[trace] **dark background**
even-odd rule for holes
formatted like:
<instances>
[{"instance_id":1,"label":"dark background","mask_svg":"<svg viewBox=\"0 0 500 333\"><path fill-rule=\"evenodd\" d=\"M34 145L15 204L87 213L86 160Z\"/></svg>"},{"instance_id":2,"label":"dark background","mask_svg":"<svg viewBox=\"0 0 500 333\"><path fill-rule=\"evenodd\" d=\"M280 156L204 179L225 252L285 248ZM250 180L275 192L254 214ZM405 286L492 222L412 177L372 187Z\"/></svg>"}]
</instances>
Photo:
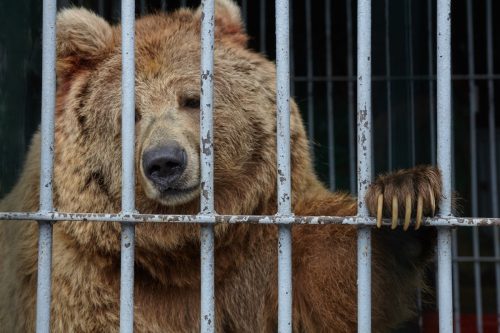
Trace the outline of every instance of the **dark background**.
<instances>
[{"instance_id":1,"label":"dark background","mask_svg":"<svg viewBox=\"0 0 500 333\"><path fill-rule=\"evenodd\" d=\"M435 30L435 0L374 0L372 15L374 168L376 173L414 165L435 163L435 134L431 124L435 116ZM350 106L355 108L356 37L355 0L332 0L329 13L325 11L325 0L310 2L310 30L308 24L306 1L293 0L292 5L292 92L300 106L313 144L317 170L325 183L338 190L352 190L355 183L352 162L356 155L350 144L349 135L355 133L355 123L349 117ZM475 74L470 76L468 70L467 27L467 0L452 1L452 31L454 159L454 186L462 198L462 216L473 216L471 194L475 189L478 195L476 216L489 216L493 215L492 189L499 186L491 183L491 164L493 157L489 151L492 140L499 146L497 131L499 120L489 118L489 103L488 78L493 84L493 99L500 91L498 68L500 59L495 53L500 45L500 22L493 17L492 26L494 72L487 73L487 0L471 1L472 7ZM18 177L30 139L40 120L41 54L41 0L14 1L0 0L0 196L8 192ZM472 256L472 234L468 227L455 231L455 241L458 246L455 263L458 274L462 332L476 332L474 315L476 311L473 283L473 262L462 258ZM274 1L240 0L250 39L250 47L274 59ZM495 331L495 278L494 265L494 249L492 228L479 229L480 257L493 259L480 263L485 333ZM120 14L120 1L60 1L59 6L83 5L94 10L113 22L118 22ZM426 332L436 331L434 296L424 296L423 313L420 323ZM137 1L137 16L160 9L170 11L180 6L181 1ZM471 154L470 137L475 133L477 140L478 187L471 188ZM469 89L470 81L476 88L476 126L471 128ZM331 21L332 57L326 57L326 15ZM332 89L333 123L328 121L327 90L329 84ZM409 324L405 332L418 331L419 322ZM333 130L334 146L328 147L328 130ZM335 165L329 165L328 151L334 151ZM500 12L500 3L493 1L492 13ZM352 33L348 34L349 8L351 12ZM327 76L327 62L331 60L332 76ZM188 6L195 7L200 1L186 1ZM349 57L353 62L350 72L348 64ZM353 50L351 58L348 52L349 44ZM495 131L489 132L489 123ZM351 86L353 95L348 95Z\"/></svg>"}]
</instances>

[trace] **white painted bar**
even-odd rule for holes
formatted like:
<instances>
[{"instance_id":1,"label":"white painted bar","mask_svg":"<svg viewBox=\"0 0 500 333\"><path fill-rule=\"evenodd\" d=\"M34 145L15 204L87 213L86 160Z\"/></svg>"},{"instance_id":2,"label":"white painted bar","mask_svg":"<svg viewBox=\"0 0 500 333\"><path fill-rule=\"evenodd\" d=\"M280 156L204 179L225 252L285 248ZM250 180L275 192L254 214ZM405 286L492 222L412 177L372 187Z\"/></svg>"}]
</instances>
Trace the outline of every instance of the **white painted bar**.
<instances>
[{"instance_id":1,"label":"white painted bar","mask_svg":"<svg viewBox=\"0 0 500 333\"><path fill-rule=\"evenodd\" d=\"M122 125L121 131L122 139L122 213L135 213L135 161L134 157L135 145L135 57L134 52L135 39L134 35L135 23L135 0L121 0L122 47L122 115L121 119ZM120 288L120 333L132 333L134 324L134 260L135 238L135 226L131 223L121 223L121 265Z\"/></svg>"},{"instance_id":2,"label":"white painted bar","mask_svg":"<svg viewBox=\"0 0 500 333\"><path fill-rule=\"evenodd\" d=\"M358 36L357 57L358 98L357 105L358 112L357 119L357 130L358 187L358 216L368 216L369 213L364 201L365 196L372 179L372 133L371 78L371 0L358 0L357 25ZM371 232L370 228L360 226L358 230L357 252L358 270L358 293L357 297L358 303L358 333L367 333L371 332Z\"/></svg>"},{"instance_id":3,"label":"white painted bar","mask_svg":"<svg viewBox=\"0 0 500 333\"><path fill-rule=\"evenodd\" d=\"M41 133L41 155L40 178L40 213L54 212L52 193L53 189L54 131L54 118L56 97L56 13L57 9L55 0L43 0L42 62L42 110ZM46 333L50 332L51 292L52 245L52 221L39 221L38 266L36 312L36 333Z\"/></svg>"},{"instance_id":4,"label":"white painted bar","mask_svg":"<svg viewBox=\"0 0 500 333\"><path fill-rule=\"evenodd\" d=\"M214 57L215 0L202 0L201 30L201 97L200 104L201 108L200 121L200 146L201 168L201 189L200 214L211 216L215 215L214 202L214 173L213 122L213 91ZM215 260L214 255L215 241L213 223L201 224L200 235L201 245L200 249L201 269L200 331L204 333L215 333L215 302L214 279L214 270Z\"/></svg>"},{"instance_id":5,"label":"white painted bar","mask_svg":"<svg viewBox=\"0 0 500 333\"><path fill-rule=\"evenodd\" d=\"M439 0L437 4L437 125L437 161L443 177L443 196L440 205L440 216L451 216L451 182L452 178L451 165L452 160L451 147L451 46L451 0ZM452 244L451 229L446 227L438 228L437 258L438 266L438 290L439 312L439 328L441 333L453 333L453 313L452 254L451 248Z\"/></svg>"},{"instance_id":6,"label":"white painted bar","mask_svg":"<svg viewBox=\"0 0 500 333\"><path fill-rule=\"evenodd\" d=\"M277 100L277 152L278 158L277 162L278 168L278 216L286 216L292 215L291 204L290 125L290 60L289 55L290 51L289 36L289 0L276 0L276 58L277 76L276 80ZM290 225L280 225L278 240L278 333L292 332L292 237Z\"/></svg>"}]
</instances>

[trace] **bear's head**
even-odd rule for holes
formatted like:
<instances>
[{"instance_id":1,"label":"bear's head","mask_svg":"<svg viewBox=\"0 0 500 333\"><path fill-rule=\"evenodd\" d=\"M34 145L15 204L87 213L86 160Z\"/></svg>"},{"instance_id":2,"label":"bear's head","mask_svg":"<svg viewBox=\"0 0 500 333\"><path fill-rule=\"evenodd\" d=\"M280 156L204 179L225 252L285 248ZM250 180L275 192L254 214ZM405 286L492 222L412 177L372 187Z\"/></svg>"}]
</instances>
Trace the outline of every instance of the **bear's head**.
<instances>
[{"instance_id":1,"label":"bear's head","mask_svg":"<svg viewBox=\"0 0 500 333\"><path fill-rule=\"evenodd\" d=\"M181 9L172 13L147 16L136 21L135 47L136 65L135 81L136 87L136 209L141 213L196 214L199 210L200 164L200 26L201 10ZM59 13L57 21L57 82L55 194L57 208L61 211L94 212L119 212L121 191L121 33L120 26L112 26L101 18L84 9L68 9ZM216 5L214 88L215 210L221 214L274 214L276 210L276 114L275 65L261 55L246 48L247 39L238 7L231 0L217 0ZM315 180L309 155L307 140L297 106L291 101L292 179L295 198L305 185ZM152 226L138 227L138 244L174 245L186 237L197 237L196 226ZM108 245L109 232L117 238L116 225L104 224L80 225L67 223L67 231L83 242L95 242L98 238Z\"/></svg>"}]
</instances>

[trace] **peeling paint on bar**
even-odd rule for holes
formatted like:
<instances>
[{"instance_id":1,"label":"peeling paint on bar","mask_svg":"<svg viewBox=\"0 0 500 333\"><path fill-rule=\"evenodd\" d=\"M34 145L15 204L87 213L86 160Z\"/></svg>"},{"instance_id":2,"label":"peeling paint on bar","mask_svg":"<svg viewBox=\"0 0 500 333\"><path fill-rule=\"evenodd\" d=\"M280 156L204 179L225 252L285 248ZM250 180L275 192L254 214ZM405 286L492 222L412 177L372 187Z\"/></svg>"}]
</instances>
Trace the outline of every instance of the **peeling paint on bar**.
<instances>
[{"instance_id":1,"label":"peeling paint on bar","mask_svg":"<svg viewBox=\"0 0 500 333\"><path fill-rule=\"evenodd\" d=\"M356 174L356 161L355 154L356 150L355 143L355 136L354 125L355 111L354 100L355 96L354 89L354 83L355 79L354 71L353 38L352 13L352 4L353 0L346 0L346 12L347 50L347 68L348 110L348 138L349 164L350 192L354 194L357 193ZM333 77L330 80L335 81Z\"/></svg>"},{"instance_id":2,"label":"peeling paint on bar","mask_svg":"<svg viewBox=\"0 0 500 333\"><path fill-rule=\"evenodd\" d=\"M357 23L358 31L357 58L358 95L357 106L357 124L358 194L358 217L365 217L369 215L364 199L372 178L372 137L371 76L371 0L358 0ZM371 229L360 225L358 230L357 253L357 293L358 315L357 320L359 333L371 333Z\"/></svg>"},{"instance_id":3,"label":"peeling paint on bar","mask_svg":"<svg viewBox=\"0 0 500 333\"><path fill-rule=\"evenodd\" d=\"M53 204L52 188L54 151L54 119L56 96L56 20L57 5L55 0L44 0L43 5L42 59L42 110L41 133L40 182L40 213L54 211ZM36 333L48 333L50 329L51 279L52 259L52 223L48 220L39 220L38 260L37 293L36 306Z\"/></svg>"},{"instance_id":4,"label":"peeling paint on bar","mask_svg":"<svg viewBox=\"0 0 500 333\"><path fill-rule=\"evenodd\" d=\"M200 230L201 286L201 294L200 331L204 333L215 332L215 320L214 257L215 239L213 225L213 217L215 213L214 204L214 174L213 127L213 84L214 60L215 0L202 0L201 29L201 67L200 88L201 98L200 103L201 107L200 122L201 189L200 212L204 220Z\"/></svg>"},{"instance_id":5,"label":"peeling paint on bar","mask_svg":"<svg viewBox=\"0 0 500 333\"><path fill-rule=\"evenodd\" d=\"M289 0L276 0L276 65L277 131L277 151L278 187L277 195L278 205L278 218L288 217L292 215L291 204L291 170L290 147L290 52L290 21ZM292 248L291 225L280 224L278 233L278 333L284 333L292 332Z\"/></svg>"},{"instance_id":6,"label":"peeling paint on bar","mask_svg":"<svg viewBox=\"0 0 500 333\"><path fill-rule=\"evenodd\" d=\"M135 46L135 0L121 0L122 47L122 115L121 119L122 153L122 196L121 201L123 214L130 214L135 212L135 172L134 168L135 162L134 156L135 148ZM134 260L135 238L135 224L123 222L121 226L121 258L120 293L120 333L132 333L134 325Z\"/></svg>"},{"instance_id":7,"label":"peeling paint on bar","mask_svg":"<svg viewBox=\"0 0 500 333\"><path fill-rule=\"evenodd\" d=\"M218 223L238 224L236 223L257 224L335 224L376 226L376 218L372 217L344 216L304 216L252 215L166 215L144 214L121 214L87 213L71 213L55 212L51 213L35 212L31 213L19 212L9 212L5 213L0 213L0 221L5 220L42 221L95 222L123 222L146 223L199 223L203 224ZM475 226L482 227L500 226L500 218L474 217L436 217L436 218L423 218L423 226L473 227ZM391 226L391 219L383 219L382 221L384 226Z\"/></svg>"}]
</instances>

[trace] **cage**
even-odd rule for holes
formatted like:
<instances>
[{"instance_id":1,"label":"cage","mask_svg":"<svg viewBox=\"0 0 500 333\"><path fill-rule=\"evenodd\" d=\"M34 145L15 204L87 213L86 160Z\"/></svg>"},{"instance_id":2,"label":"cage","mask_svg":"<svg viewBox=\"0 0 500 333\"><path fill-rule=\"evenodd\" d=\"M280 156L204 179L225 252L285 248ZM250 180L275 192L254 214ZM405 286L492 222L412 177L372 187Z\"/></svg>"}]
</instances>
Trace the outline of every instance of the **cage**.
<instances>
[{"instance_id":1,"label":"cage","mask_svg":"<svg viewBox=\"0 0 500 333\"><path fill-rule=\"evenodd\" d=\"M375 174L419 164L436 164L437 123L436 20L437 0L413 1L376 0L372 4L372 72L373 142L373 166ZM357 3L353 0L294 1L290 2L291 92L300 106L314 153L317 172L331 189L356 192L356 67ZM452 2L452 48L453 188L461 195L460 215L476 217L498 217L498 202L497 127L495 99L499 92L496 50L500 42L500 23L493 19L499 4L491 0L461 0ZM38 1L0 3L0 51L0 140L3 157L0 161L0 194L7 193L16 180L31 136L40 122L41 42L42 3ZM500 235L496 227L455 228L452 233L454 326L456 332L500 332ZM240 0L250 39L250 47L275 60L275 2ZM419 297L420 317L408 325L401 332L437 332L437 307L434 292ZM120 20L120 1L58 1L58 7L84 6L115 22ZM156 11L170 11L181 6L199 6L199 1L143 1L136 1L135 14L142 15ZM429 280L434 281L433 272L429 272Z\"/></svg>"}]
</instances>

